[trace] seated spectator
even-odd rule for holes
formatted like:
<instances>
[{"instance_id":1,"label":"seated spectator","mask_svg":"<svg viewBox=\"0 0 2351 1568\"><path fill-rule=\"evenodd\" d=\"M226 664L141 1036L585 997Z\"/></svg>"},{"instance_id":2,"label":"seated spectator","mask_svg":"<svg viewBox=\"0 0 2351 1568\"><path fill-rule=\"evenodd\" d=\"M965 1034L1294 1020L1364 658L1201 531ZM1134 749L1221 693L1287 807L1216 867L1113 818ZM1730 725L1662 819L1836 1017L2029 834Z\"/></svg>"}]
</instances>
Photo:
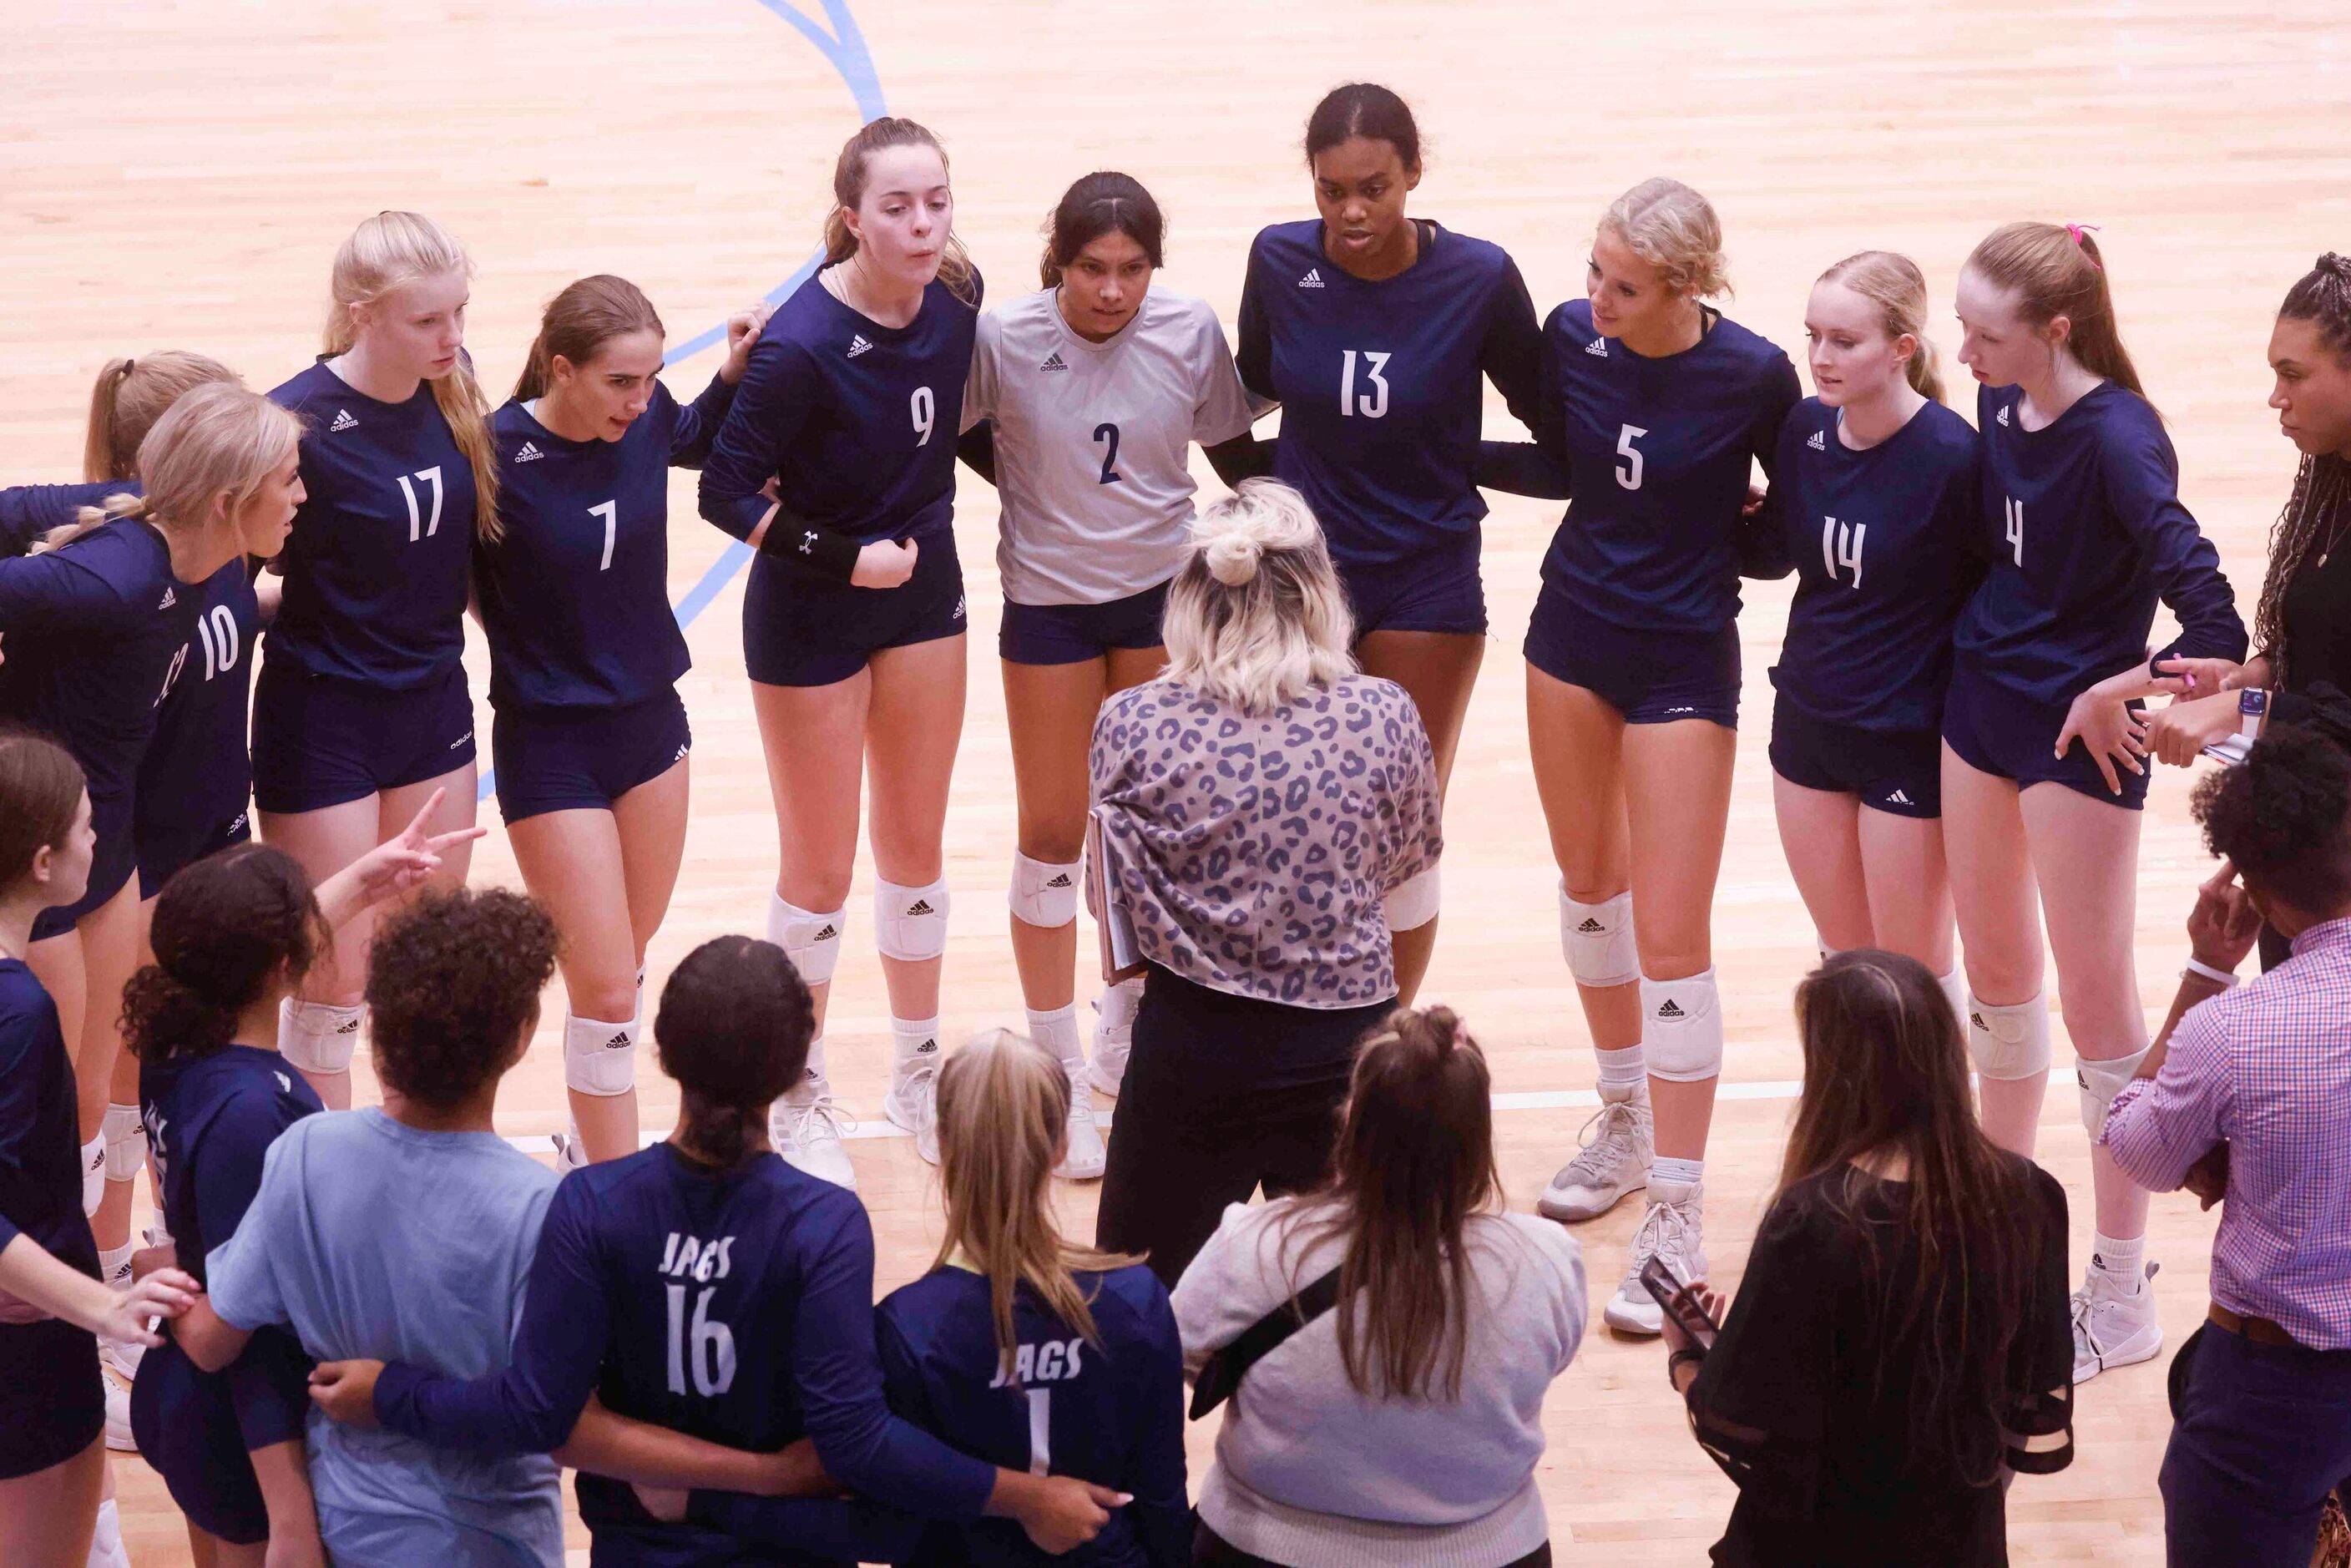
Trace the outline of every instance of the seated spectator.
<instances>
[{"instance_id":1,"label":"seated spectator","mask_svg":"<svg viewBox=\"0 0 2351 1568\"><path fill-rule=\"evenodd\" d=\"M1835 955L1799 987L1795 999L1805 1074L1776 1197L1762 1219L1740 1289L1710 1351L1695 1346L1667 1314L1670 1378L1684 1394L1698 1441L1739 1486L1740 1497L1711 1561L1750 1568L1886 1568L1891 1564L2006 1564L2005 1489L2009 1472L2050 1473L2071 1462L2071 1373L2066 1198L2055 1178L1986 1138L1974 1116L1960 1027L1933 974L1913 958L1865 948Z\"/></svg>"},{"instance_id":2,"label":"seated spectator","mask_svg":"<svg viewBox=\"0 0 2351 1568\"><path fill-rule=\"evenodd\" d=\"M999 1029L969 1042L941 1067L936 1103L946 1231L930 1272L890 1295L879 1308L878 1334L888 1396L893 1410L956 1448L1007 1469L1067 1473L1134 1497L1113 1514L1083 1559L1092 1568L1179 1568L1191 1561L1191 1514L1186 1489L1182 1350L1165 1288L1143 1262L1071 1244L1059 1233L1050 1199L1051 1176L1066 1154L1074 1090L1063 1064L1030 1040ZM1038 1568L1051 1560L1008 1524L991 1521L972 1525L942 1547L952 1560L989 1568Z\"/></svg>"},{"instance_id":3,"label":"seated spectator","mask_svg":"<svg viewBox=\"0 0 2351 1568\"><path fill-rule=\"evenodd\" d=\"M352 1361L319 1368L319 1401L337 1420L384 1427L457 1464L544 1465L511 1456L554 1451L586 1470L577 1490L598 1563L904 1561L920 1537L920 1515L964 1524L987 1512L1016 1520L1050 1551L1064 1551L1092 1537L1117 1493L973 1459L889 1414L874 1350L871 1222L852 1192L788 1165L768 1148L769 1106L801 1077L814 1028L810 994L779 946L729 936L700 946L668 977L653 1026L662 1068L681 1085L681 1121L665 1143L568 1175L547 1211L509 1365L464 1370L404 1352L396 1364ZM767 1470L774 1453L784 1478L768 1490L800 1493L853 1488L859 1499L746 1497L737 1472ZM601 1423L627 1416L626 1451L580 1452L586 1412Z\"/></svg>"},{"instance_id":4,"label":"seated spectator","mask_svg":"<svg viewBox=\"0 0 2351 1568\"><path fill-rule=\"evenodd\" d=\"M2202 890L2189 923L2192 955L2167 1027L2110 1111L2102 1141L2124 1173L2156 1192L2188 1186L2223 1203L2212 1249L2209 1321L2178 1354L2173 1427L2160 1474L2171 1563L2302 1567L2310 1562L2326 1494L2351 1471L2351 758L2319 735L2279 725L2253 746L2245 762L2201 780L2193 800L2210 848L2228 862ZM2233 975L2263 923L2291 943L2291 957L2239 990Z\"/></svg>"},{"instance_id":5,"label":"seated spectator","mask_svg":"<svg viewBox=\"0 0 2351 1568\"><path fill-rule=\"evenodd\" d=\"M1586 1279L1577 1243L1553 1223L1502 1211L1492 1143L1489 1076L1482 1054L1448 1009L1396 1010L1365 1040L1355 1059L1332 1177L1319 1190L1252 1207L1231 1206L1173 1296L1187 1367L1196 1372L1265 1319L1320 1288L1332 1304L1252 1364L1233 1393L1201 1492L1194 1563L1221 1567L1362 1565L1371 1568L1541 1568L1551 1562L1547 1519L1533 1471L1545 1448L1540 1412L1549 1386L1573 1357L1587 1322Z\"/></svg>"}]
</instances>

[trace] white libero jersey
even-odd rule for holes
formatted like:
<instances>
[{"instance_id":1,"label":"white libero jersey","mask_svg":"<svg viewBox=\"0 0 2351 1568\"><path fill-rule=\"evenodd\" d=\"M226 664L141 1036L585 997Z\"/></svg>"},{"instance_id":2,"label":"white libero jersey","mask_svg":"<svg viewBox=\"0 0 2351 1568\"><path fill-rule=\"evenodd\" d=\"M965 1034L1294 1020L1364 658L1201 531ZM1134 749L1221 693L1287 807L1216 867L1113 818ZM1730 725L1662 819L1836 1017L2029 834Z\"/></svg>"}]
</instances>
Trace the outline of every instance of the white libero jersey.
<instances>
[{"instance_id":1,"label":"white libero jersey","mask_svg":"<svg viewBox=\"0 0 2351 1568\"><path fill-rule=\"evenodd\" d=\"M1249 410L1221 327L1207 303L1153 285L1134 319L1107 343L1091 343L1067 327L1051 288L1016 298L981 317L964 403L965 426L991 418L1001 512L998 560L1005 599L1027 605L1100 604L1139 593L1170 578L1186 558L1195 486L1188 466L1189 444L1217 445L1249 430Z\"/></svg>"}]
</instances>

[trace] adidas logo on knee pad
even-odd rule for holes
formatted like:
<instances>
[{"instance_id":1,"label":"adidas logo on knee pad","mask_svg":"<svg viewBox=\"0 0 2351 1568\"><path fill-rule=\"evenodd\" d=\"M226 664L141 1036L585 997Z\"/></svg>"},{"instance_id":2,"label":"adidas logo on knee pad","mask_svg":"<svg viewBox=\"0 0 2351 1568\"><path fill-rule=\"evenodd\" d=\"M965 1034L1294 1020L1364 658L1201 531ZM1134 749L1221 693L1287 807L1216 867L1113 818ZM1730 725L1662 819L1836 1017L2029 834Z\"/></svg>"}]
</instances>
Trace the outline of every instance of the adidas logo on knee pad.
<instances>
[{"instance_id":1,"label":"adidas logo on knee pad","mask_svg":"<svg viewBox=\"0 0 2351 1568\"><path fill-rule=\"evenodd\" d=\"M824 926L810 938L810 942L820 942L835 939L839 936L838 927L828 922Z\"/></svg>"},{"instance_id":2,"label":"adidas logo on knee pad","mask_svg":"<svg viewBox=\"0 0 2351 1568\"><path fill-rule=\"evenodd\" d=\"M919 899L904 912L908 917L929 915L935 912L927 899Z\"/></svg>"},{"instance_id":3,"label":"adidas logo on knee pad","mask_svg":"<svg viewBox=\"0 0 2351 1568\"><path fill-rule=\"evenodd\" d=\"M1660 1007L1656 1015L1659 1019L1679 1019L1686 1016L1683 1010L1669 998Z\"/></svg>"},{"instance_id":4,"label":"adidas logo on knee pad","mask_svg":"<svg viewBox=\"0 0 2351 1568\"><path fill-rule=\"evenodd\" d=\"M1071 879L1065 873L1061 873L1050 880L1045 885L1049 888L1066 888L1073 885Z\"/></svg>"},{"instance_id":5,"label":"adidas logo on knee pad","mask_svg":"<svg viewBox=\"0 0 2351 1568\"><path fill-rule=\"evenodd\" d=\"M622 1032L614 1035L605 1042L604 1049L608 1051L629 1049L632 1047L634 1042L629 1033Z\"/></svg>"},{"instance_id":6,"label":"adidas logo on knee pad","mask_svg":"<svg viewBox=\"0 0 2351 1568\"><path fill-rule=\"evenodd\" d=\"M1603 934L1605 929L1595 918L1588 917L1575 929L1579 935L1591 936Z\"/></svg>"}]
</instances>

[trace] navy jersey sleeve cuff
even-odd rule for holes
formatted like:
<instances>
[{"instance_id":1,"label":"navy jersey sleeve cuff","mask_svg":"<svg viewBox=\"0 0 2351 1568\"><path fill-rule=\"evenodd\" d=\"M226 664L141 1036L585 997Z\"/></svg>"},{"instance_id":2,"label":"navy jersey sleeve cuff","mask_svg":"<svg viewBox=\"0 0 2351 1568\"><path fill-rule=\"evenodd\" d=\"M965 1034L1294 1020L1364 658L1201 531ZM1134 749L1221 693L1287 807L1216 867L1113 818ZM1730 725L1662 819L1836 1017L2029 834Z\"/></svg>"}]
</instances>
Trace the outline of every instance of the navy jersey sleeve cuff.
<instances>
[{"instance_id":1,"label":"navy jersey sleeve cuff","mask_svg":"<svg viewBox=\"0 0 2351 1568\"><path fill-rule=\"evenodd\" d=\"M372 1393L372 1408L378 1426L425 1442L433 1440L418 1416L417 1395L429 1375L403 1363L392 1362L382 1367Z\"/></svg>"}]
</instances>

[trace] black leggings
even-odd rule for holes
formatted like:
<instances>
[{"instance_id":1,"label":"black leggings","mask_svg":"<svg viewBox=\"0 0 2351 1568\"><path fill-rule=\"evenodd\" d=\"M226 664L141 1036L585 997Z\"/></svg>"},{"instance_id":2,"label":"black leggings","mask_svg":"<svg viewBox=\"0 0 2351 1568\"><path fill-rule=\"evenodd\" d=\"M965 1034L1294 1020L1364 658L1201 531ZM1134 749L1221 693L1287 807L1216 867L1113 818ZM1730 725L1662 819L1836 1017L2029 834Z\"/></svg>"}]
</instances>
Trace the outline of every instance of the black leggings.
<instances>
[{"instance_id":1,"label":"black leggings","mask_svg":"<svg viewBox=\"0 0 2351 1568\"><path fill-rule=\"evenodd\" d=\"M1341 1010L1301 1008L1217 992L1154 965L1148 971L1111 1135L1098 1215L1097 1245L1107 1250L1144 1254L1156 1275L1171 1288L1217 1226L1227 1205L1246 1201L1261 1184L1270 1197L1314 1186L1327 1172L1357 1043L1394 1008L1391 1001Z\"/></svg>"},{"instance_id":2,"label":"black leggings","mask_svg":"<svg viewBox=\"0 0 2351 1568\"><path fill-rule=\"evenodd\" d=\"M1222 1539L1204 1521L1196 1522L1192 1561L1193 1568L1284 1568L1270 1560L1245 1552ZM1533 1552L1505 1564L1501 1568L1552 1568L1552 1555L1547 1542Z\"/></svg>"}]
</instances>

